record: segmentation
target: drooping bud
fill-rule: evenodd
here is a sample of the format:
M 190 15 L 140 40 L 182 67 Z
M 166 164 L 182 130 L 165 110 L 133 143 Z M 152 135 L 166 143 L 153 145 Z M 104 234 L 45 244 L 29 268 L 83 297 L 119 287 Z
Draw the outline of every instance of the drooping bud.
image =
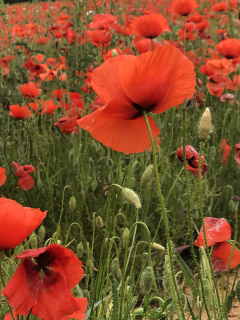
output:
M 145 170 L 142 175 L 141 180 L 141 187 L 145 187 L 146 185 L 152 181 L 153 176 L 154 168 L 152 164 L 150 164 Z
M 45 237 L 45 228 L 42 224 L 39 229 L 39 237 L 41 242 L 43 242 Z
M 74 210 L 76 206 L 76 200 L 74 196 L 72 196 L 69 201 L 69 208 L 71 212 L 74 211 Z
M 123 232 L 122 238 L 123 246 L 124 247 L 125 247 L 127 243 L 129 235 L 129 231 L 130 232 L 128 228 L 126 227 Z
M 103 226 L 103 221 L 101 217 L 99 216 L 97 216 L 96 219 L 96 225 L 98 228 L 102 228 Z
M 29 242 L 29 243 L 32 249 L 36 249 L 38 245 L 37 241 L 37 237 L 36 234 L 34 234 L 30 237 Z
M 116 258 L 112 260 L 111 268 L 113 276 L 117 279 L 115 280 L 119 280 L 121 278 L 122 274 L 121 270 L 119 266 L 119 260 L 120 259 Z
M 122 188 L 122 193 L 124 197 L 128 202 L 132 204 L 137 208 L 141 208 L 141 204 L 140 200 L 138 196 L 133 190 L 126 188 Z
M 78 258 L 81 258 L 83 253 L 84 249 L 82 242 L 80 242 L 77 247 L 77 254 Z
M 112 52 L 112 57 L 114 57 L 118 56 L 118 53 L 116 49 L 113 49 Z
M 143 272 L 141 276 L 140 282 L 140 286 L 143 292 L 149 294 L 151 290 L 154 283 L 154 277 L 153 268 L 151 267 L 147 267 Z
M 211 126 L 211 114 L 209 108 L 206 108 L 205 112 L 204 112 L 200 121 L 199 128 L 198 127 L 199 133 L 199 139 L 201 140 L 205 140 L 207 139 L 210 132 Z
M 161 251 L 165 251 L 165 248 L 159 244 L 155 243 L 153 243 L 152 246 L 155 250 Z

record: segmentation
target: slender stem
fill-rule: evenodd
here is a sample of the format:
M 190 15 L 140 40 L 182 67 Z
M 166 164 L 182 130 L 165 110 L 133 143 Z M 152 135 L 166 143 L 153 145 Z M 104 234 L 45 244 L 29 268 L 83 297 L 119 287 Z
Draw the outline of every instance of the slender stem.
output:
M 5 283 L 2 273 L 2 257 L 4 253 L 2 252 L 4 251 L 0 251 L 0 279 L 3 286 L 4 287 L 6 286 Z M 12 309 L 9 304 L 7 300 L 7 302 L 9 310 L 10 313 L 13 320 L 15 320 L 14 316 L 13 315 Z
M 216 293 L 218 302 L 218 306 L 221 306 L 219 294 L 216 281 L 213 270 L 213 268 L 209 251 L 207 242 L 206 231 L 204 222 L 203 205 L 202 183 L 201 170 L 201 161 L 202 151 L 204 144 L 205 141 L 202 141 L 200 145 L 199 162 L 198 166 L 199 180 L 199 186 L 200 204 L 200 210 L 202 223 L 204 238 L 206 249 L 208 259 L 211 271 L 212 278 L 213 280 Z
M 169 229 L 166 210 L 165 208 L 164 201 L 161 189 L 161 186 L 159 178 L 158 168 L 156 154 L 155 146 L 152 134 L 151 129 L 146 112 L 147 111 L 143 111 L 143 115 L 146 123 L 150 138 L 152 147 L 153 159 L 153 163 L 155 171 L 156 177 L 157 188 L 158 188 L 159 199 L 161 206 L 164 223 L 166 231 L 167 240 L 168 246 L 169 256 L 171 272 L 172 281 L 174 285 L 173 296 L 174 301 L 176 309 L 178 315 L 178 319 L 182 319 L 181 318 L 179 311 L 178 303 L 179 303 L 182 315 L 182 318 L 185 319 L 185 316 L 183 307 L 182 303 L 178 289 L 174 271 L 173 260 L 173 254 L 171 246 L 172 246 L 170 238 Z
M 29 312 L 28 316 L 27 316 L 26 320 L 29 320 L 33 307 L 32 307 Z
M 201 284 L 201 286 L 203 289 L 203 283 L 202 274 L 199 267 L 199 264 L 196 257 L 194 249 L 194 242 L 193 238 L 192 221 L 191 212 L 190 195 L 190 191 L 189 186 L 187 169 L 186 154 L 186 111 L 187 110 L 183 109 L 183 153 L 184 165 L 185 179 L 187 191 L 188 207 L 188 213 L 187 211 L 188 217 L 188 221 L 190 237 L 191 252 L 197 269 Z M 207 305 L 204 290 L 202 289 L 203 297 L 203 300 L 207 314 L 209 320 L 211 318 Z

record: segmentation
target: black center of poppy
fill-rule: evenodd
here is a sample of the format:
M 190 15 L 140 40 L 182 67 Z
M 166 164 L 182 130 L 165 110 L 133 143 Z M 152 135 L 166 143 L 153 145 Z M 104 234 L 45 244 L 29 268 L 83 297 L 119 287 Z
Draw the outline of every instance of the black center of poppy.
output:
M 228 59 L 234 59 L 234 57 L 229 55 L 226 55 L 225 58 Z
M 146 111 L 150 112 L 152 108 L 153 108 L 157 105 L 156 104 L 152 104 L 151 106 L 144 108 L 142 107 L 138 104 L 134 102 L 132 104 L 134 108 L 135 108 L 140 111 L 146 110 Z
M 40 66 L 38 65 L 36 65 L 35 68 L 35 70 L 40 70 Z
M 35 259 L 36 262 L 40 268 L 46 267 L 56 258 L 48 252 L 45 252 L 41 254 L 37 257 Z

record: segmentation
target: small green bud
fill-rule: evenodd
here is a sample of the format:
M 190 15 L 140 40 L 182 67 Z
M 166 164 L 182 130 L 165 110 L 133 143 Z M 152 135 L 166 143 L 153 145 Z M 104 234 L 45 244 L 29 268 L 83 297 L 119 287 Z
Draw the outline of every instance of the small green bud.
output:
M 116 49 L 113 49 L 112 52 L 112 57 L 114 57 L 118 56 L 118 53 Z
M 111 268 L 113 276 L 117 279 L 115 280 L 119 280 L 121 278 L 122 274 L 121 270 L 119 266 L 119 260 L 120 259 L 116 258 L 112 260 Z
M 62 73 L 60 69 L 58 69 L 57 72 L 57 77 L 60 78 L 61 74 Z
M 237 76 L 238 75 L 240 74 L 240 65 L 238 62 L 235 68 L 235 72 Z
M 122 193 L 124 197 L 128 202 L 132 204 L 137 208 L 141 208 L 141 203 L 139 198 L 137 194 L 132 190 L 128 188 L 122 188 Z
M 134 315 L 137 316 L 143 316 L 144 312 L 144 308 L 139 308 L 134 310 Z
M 198 130 L 199 130 L 199 139 L 201 140 L 205 140 L 207 139 L 210 132 L 211 126 L 211 114 L 209 108 L 206 108 L 204 113 L 203 114 L 201 119 L 200 122 Z
M 154 168 L 152 164 L 150 164 L 145 170 L 142 175 L 141 180 L 141 187 L 145 187 L 146 185 L 152 181 L 153 176 Z
M 97 187 L 97 181 L 95 178 L 92 182 L 91 187 L 92 185 L 92 190 L 95 191 Z
M 57 244 L 60 245 L 61 245 L 61 240 L 57 240 Z
M 69 208 L 71 212 L 75 210 L 74 209 L 76 208 L 76 200 L 74 196 L 72 196 L 69 201 Z
M 42 182 L 41 178 L 38 178 L 37 183 L 38 188 L 41 188 L 42 186 Z
M 29 242 L 29 243 L 32 249 L 36 249 L 38 245 L 37 241 L 37 237 L 36 234 L 34 234 L 30 237 Z
M 214 161 L 216 157 L 216 147 L 212 146 L 211 146 L 209 151 L 209 155 L 211 160 Z
M 123 244 L 123 247 L 125 247 L 127 243 L 129 235 L 129 231 L 130 232 L 128 228 L 126 227 L 123 232 L 122 240 Z
M 83 253 L 84 249 L 82 242 L 80 242 L 77 247 L 77 254 L 78 258 L 81 258 Z
M 39 229 L 39 237 L 41 242 L 43 242 L 45 237 L 45 228 L 42 224 Z
M 96 226 L 99 228 L 103 228 L 103 221 L 101 217 L 99 216 L 97 216 L 96 219 Z
M 153 243 L 152 246 L 155 250 L 161 251 L 165 251 L 165 248 L 159 244 L 155 243 Z
M 88 259 L 86 265 L 87 271 L 91 276 L 92 274 L 93 266 L 91 260 Z
M 154 283 L 154 277 L 153 268 L 151 267 L 147 267 L 143 272 L 140 279 L 140 285 L 141 289 L 144 293 L 148 293 L 149 294 L 151 290 Z
M 69 96 L 67 92 L 64 96 L 64 101 L 66 105 L 69 101 Z M 58 77 L 60 77 L 59 75 Z

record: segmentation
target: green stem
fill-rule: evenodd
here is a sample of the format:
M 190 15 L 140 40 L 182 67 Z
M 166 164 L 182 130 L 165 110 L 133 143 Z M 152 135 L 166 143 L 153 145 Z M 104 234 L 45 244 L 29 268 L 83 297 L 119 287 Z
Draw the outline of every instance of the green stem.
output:
M 146 123 L 150 138 L 152 147 L 153 159 L 153 163 L 155 171 L 156 176 L 156 180 L 159 197 L 159 199 L 161 206 L 164 223 L 166 231 L 167 240 L 168 246 L 169 256 L 171 272 L 172 281 L 174 285 L 173 296 L 173 298 L 175 305 L 178 317 L 178 319 L 182 319 L 181 318 L 179 311 L 178 303 L 179 303 L 182 315 L 182 318 L 185 319 L 185 316 L 183 307 L 182 303 L 178 289 L 174 271 L 173 261 L 173 257 L 172 246 L 170 238 L 168 222 L 167 217 L 167 213 L 165 208 L 163 196 L 162 194 L 160 181 L 159 179 L 158 166 L 157 162 L 155 146 L 153 138 L 151 129 L 146 112 L 147 111 L 143 111 L 143 115 Z
M 26 320 L 29 320 L 33 307 L 32 307 L 29 312 L 28 316 L 27 316 Z
M 5 283 L 2 273 L 2 255 L 4 254 L 3 251 L 0 251 L 0 279 L 3 286 L 4 287 L 6 286 Z M 12 309 L 9 304 L 7 300 L 7 302 L 9 310 L 10 313 L 13 320 L 15 320 L 14 316 L 13 315 Z

